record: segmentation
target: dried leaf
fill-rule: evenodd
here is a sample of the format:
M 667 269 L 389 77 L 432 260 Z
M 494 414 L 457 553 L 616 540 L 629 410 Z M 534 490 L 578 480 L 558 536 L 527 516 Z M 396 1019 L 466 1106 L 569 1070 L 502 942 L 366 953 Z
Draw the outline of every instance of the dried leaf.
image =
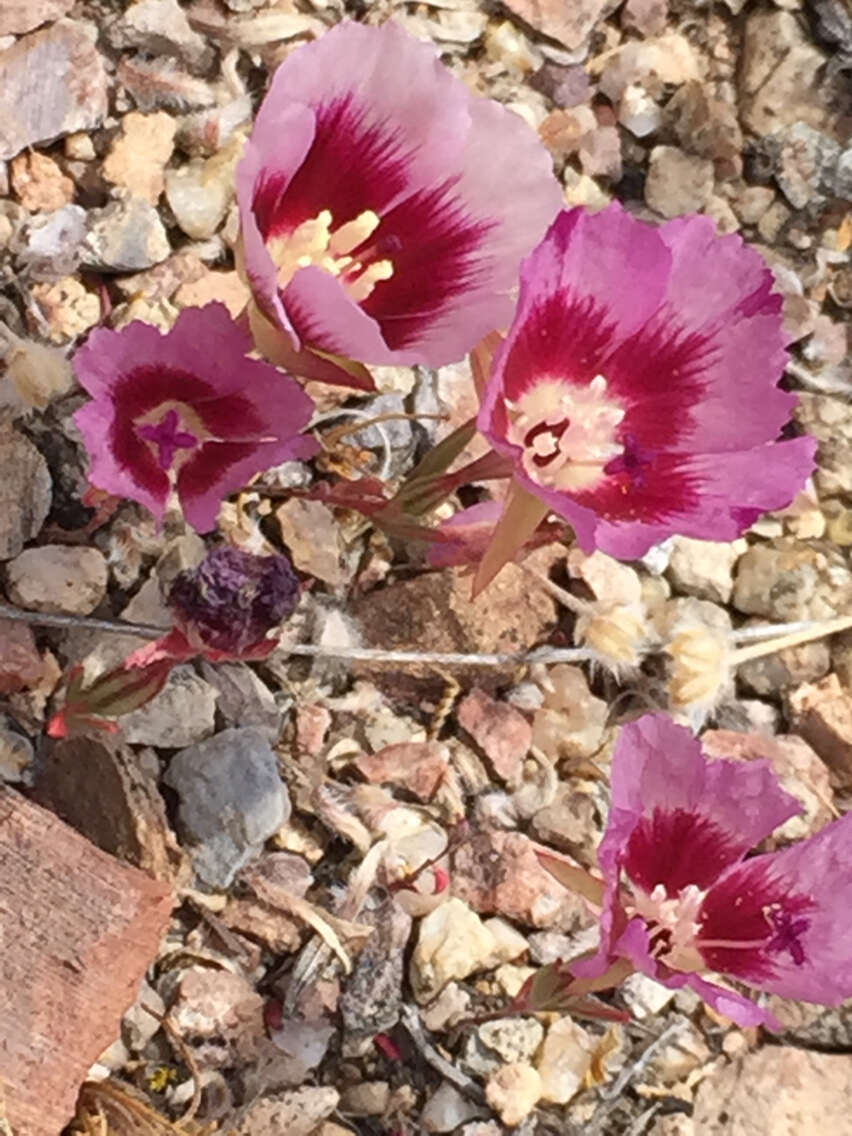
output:
M 549 511 L 548 506 L 513 479 L 507 494 L 504 510 L 497 524 L 488 547 L 476 573 L 472 594 L 472 599 L 480 594 L 504 566 L 520 551 Z

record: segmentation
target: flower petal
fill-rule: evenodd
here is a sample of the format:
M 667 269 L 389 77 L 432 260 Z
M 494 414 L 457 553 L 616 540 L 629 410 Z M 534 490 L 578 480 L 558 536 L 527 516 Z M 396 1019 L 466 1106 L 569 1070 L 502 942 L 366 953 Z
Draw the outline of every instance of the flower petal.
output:
M 282 196 L 290 179 L 302 163 L 313 141 L 315 132 L 315 114 L 309 107 L 296 103 L 283 108 L 276 115 L 268 114 L 261 123 L 259 117 L 236 171 L 236 190 L 241 220 L 241 242 L 238 252 L 238 266 L 245 274 L 257 302 L 267 316 L 291 336 L 294 348 L 300 348 L 299 339 L 282 303 L 277 282 L 277 269 L 265 244 L 263 229 L 269 228 L 277 200 Z
M 177 480 L 177 488 L 183 511 L 188 522 L 199 532 L 207 532 L 215 528 L 221 503 L 229 495 L 246 486 L 252 477 L 285 461 L 312 457 L 319 448 L 314 439 L 303 437 L 291 437 L 275 442 L 210 442 L 201 447 L 180 469 Z
M 118 497 L 125 497 L 137 501 L 146 507 L 159 523 L 164 516 L 170 493 L 169 478 L 157 463 L 151 450 L 130 430 L 122 431 L 116 442 L 116 423 L 113 407 L 101 401 L 91 401 L 74 413 L 74 421 L 81 433 L 90 459 L 89 478 L 92 484 Z
M 797 800 L 782 790 L 768 761 L 737 762 L 723 759 L 707 760 L 698 739 L 665 715 L 647 715 L 623 727 L 617 742 L 612 763 L 612 813 L 600 852 L 608 857 L 622 852 L 637 826 L 655 816 L 695 818 L 695 835 L 701 837 L 706 824 L 718 833 L 720 844 L 716 848 L 697 845 L 695 862 L 692 848 L 676 846 L 651 848 L 649 853 L 660 860 L 656 882 L 671 882 L 679 888 L 691 883 L 707 884 L 707 858 L 713 859 L 714 879 L 727 865 L 733 863 L 780 824 L 801 810 Z
M 729 869 L 710 890 L 702 908 L 702 939 L 713 941 L 747 941 L 761 938 L 765 930 L 768 910 L 780 932 L 766 947 L 752 949 L 701 949 L 711 966 L 784 997 L 835 1006 L 852 996 L 852 956 L 848 947 L 852 930 L 852 814 L 847 815 L 809 838 L 780 851 L 755 857 Z
M 596 548 L 621 559 L 638 559 L 654 544 L 674 532 L 697 539 L 727 541 L 737 539 L 763 512 L 788 506 L 814 468 L 816 441 L 806 436 L 739 452 L 679 457 L 662 455 L 649 462 L 641 478 L 609 478 L 603 486 L 587 494 L 578 494 L 578 504 L 588 505 L 590 514 L 598 518 L 592 533 L 578 530 L 578 540 L 587 551 Z M 557 494 L 550 495 L 551 508 L 557 509 Z M 567 508 L 558 510 L 570 519 Z

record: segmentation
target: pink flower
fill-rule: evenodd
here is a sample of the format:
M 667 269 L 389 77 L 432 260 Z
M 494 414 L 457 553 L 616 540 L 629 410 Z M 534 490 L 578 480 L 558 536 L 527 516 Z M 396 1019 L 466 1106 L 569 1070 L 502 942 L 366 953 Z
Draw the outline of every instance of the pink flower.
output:
M 311 44 L 295 50 L 279 68 L 260 110 L 237 175 L 245 269 L 258 307 L 274 328 L 284 353 L 313 347 L 328 355 L 378 364 L 442 364 L 459 359 L 486 333 L 510 322 L 519 261 L 533 247 L 559 208 L 561 197 L 546 150 L 522 120 L 495 102 L 475 96 L 439 62 L 432 47 L 416 41 L 391 22 L 375 29 L 345 21 Z
M 188 522 L 201 532 L 214 528 L 220 503 L 257 473 L 289 459 L 310 457 L 318 450 L 315 440 L 300 433 L 312 415 L 313 403 L 297 383 L 268 364 L 246 358 L 253 342 L 232 320 L 222 303 L 183 310 L 171 331 L 163 336 L 155 327 L 136 321 L 119 331 L 96 329 L 73 359 L 77 378 L 93 399 L 74 415 L 90 456 L 92 484 L 110 493 L 139 501 L 161 520 L 174 487 Z
M 672 533 L 727 542 L 742 533 L 762 512 L 789 504 L 813 467 L 814 439 L 776 441 L 796 399 L 777 387 L 786 359 L 780 296 L 772 292 L 773 278 L 760 256 L 735 236 L 716 237 L 713 221 L 702 216 L 677 219 L 655 228 L 634 219 L 615 203 L 594 216 L 578 208 L 559 214 L 543 241 L 522 265 L 519 306 L 508 337 L 496 353 L 477 425 L 497 451 L 513 459 L 516 496 L 526 500 L 528 530 L 550 510 L 568 520 L 584 550 L 600 549 L 618 558 L 635 558 Z M 527 536 L 515 515 L 512 526 L 517 539 Z
M 826 827 L 815 836 L 777 852 L 744 858 L 750 849 L 801 808 L 780 786 L 766 761 L 708 760 L 690 732 L 662 715 L 648 715 L 622 728 L 612 761 L 612 804 L 608 826 L 597 855 L 605 881 L 601 950 L 595 961 L 573 965 L 576 974 L 601 973 L 618 957 L 629 958 L 636 968 L 670 987 L 689 986 L 716 1009 L 741 1025 L 767 1024 L 778 1029 L 773 1017 L 744 997 L 701 976 L 712 971 L 782 997 L 834 1005 L 852 996 L 852 813 Z

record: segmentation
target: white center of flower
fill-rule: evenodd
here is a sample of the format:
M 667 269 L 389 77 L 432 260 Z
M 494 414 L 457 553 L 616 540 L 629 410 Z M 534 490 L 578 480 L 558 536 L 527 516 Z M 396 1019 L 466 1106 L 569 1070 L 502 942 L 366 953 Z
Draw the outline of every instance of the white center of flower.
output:
M 371 260 L 363 252 L 358 260 L 349 254 L 371 236 L 379 225 L 380 219 L 376 213 L 368 210 L 332 231 L 333 218 L 330 210 L 323 210 L 314 218 L 304 221 L 286 236 L 273 237 L 267 243 L 268 250 L 278 270 L 278 287 L 285 288 L 299 269 L 313 265 L 341 279 L 350 298 L 359 303 L 369 296 L 378 282 L 389 279 L 393 274 L 393 263 L 388 259 Z
M 616 429 L 625 416 L 625 410 L 609 396 L 607 382 L 603 375 L 596 375 L 589 385 L 580 386 L 560 380 L 544 379 L 522 394 L 516 402 L 505 400 L 509 423 L 507 440 L 522 448 L 524 471 L 542 486 L 559 490 L 577 490 L 590 488 L 602 478 L 605 465 L 623 453 L 623 446 L 616 442 Z
M 653 956 L 673 969 L 684 972 L 700 972 L 706 970 L 707 966 L 697 946 L 697 938 L 699 930 L 698 914 L 706 892 L 694 885 L 689 885 L 681 890 L 676 897 L 668 897 L 665 887 L 658 883 L 649 895 L 640 889 L 634 889 L 632 901 L 627 906 L 627 914 L 640 916 L 647 924 L 651 943 L 651 952 Z

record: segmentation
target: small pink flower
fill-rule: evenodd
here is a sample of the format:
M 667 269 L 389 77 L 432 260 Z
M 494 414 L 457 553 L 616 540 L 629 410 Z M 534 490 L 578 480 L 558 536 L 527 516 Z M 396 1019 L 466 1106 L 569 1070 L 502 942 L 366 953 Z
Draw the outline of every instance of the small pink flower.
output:
M 597 856 L 605 881 L 601 949 L 597 959 L 571 967 L 578 976 L 604 972 L 617 957 L 628 958 L 639 970 L 670 987 L 689 986 L 716 1009 L 741 1025 L 765 1024 L 778 1029 L 772 1017 L 748 999 L 702 976 L 714 972 L 783 997 L 835 1006 L 852 995 L 852 958 L 848 946 L 852 932 L 852 813 L 829 825 L 815 836 L 777 852 L 745 858 L 750 849 L 801 808 L 781 787 L 766 761 L 708 760 L 690 732 L 662 715 L 648 715 L 622 728 L 612 761 L 612 812 Z
M 183 310 L 169 334 L 137 320 L 119 331 L 96 329 L 73 359 L 77 378 L 93 399 L 74 415 L 90 456 L 92 484 L 110 493 L 139 501 L 161 520 L 172 490 L 176 490 L 188 522 L 202 533 L 215 527 L 220 502 L 257 473 L 289 459 L 310 457 L 318 450 L 315 440 L 300 433 L 312 415 L 313 403 L 297 383 L 268 364 L 246 358 L 253 345 L 246 331 L 239 329 L 221 303 Z
M 655 228 L 636 220 L 615 203 L 594 216 L 579 208 L 559 214 L 543 241 L 522 265 L 519 307 L 507 338 L 497 351 L 478 419 L 479 428 L 498 452 L 512 458 L 517 491 L 535 498 L 539 512 L 529 508 L 530 526 L 551 510 L 571 523 L 581 547 L 628 559 L 641 556 L 651 545 L 674 533 L 705 539 L 731 541 L 764 511 L 788 505 L 813 468 L 814 439 L 776 440 L 794 405 L 794 396 L 777 388 L 786 360 L 780 296 L 772 292 L 773 278 L 760 256 L 735 236 L 716 237 L 713 221 L 703 216 L 684 217 Z
M 440 63 L 432 47 L 414 40 L 392 22 L 376 28 L 345 21 L 311 44 L 295 50 L 279 68 L 259 112 L 237 176 L 245 269 L 260 311 L 295 353 L 305 347 L 367 363 L 440 365 L 461 358 L 485 333 L 510 322 L 519 260 L 533 247 L 559 208 L 561 196 L 548 153 L 520 118 L 493 101 L 476 97 Z

